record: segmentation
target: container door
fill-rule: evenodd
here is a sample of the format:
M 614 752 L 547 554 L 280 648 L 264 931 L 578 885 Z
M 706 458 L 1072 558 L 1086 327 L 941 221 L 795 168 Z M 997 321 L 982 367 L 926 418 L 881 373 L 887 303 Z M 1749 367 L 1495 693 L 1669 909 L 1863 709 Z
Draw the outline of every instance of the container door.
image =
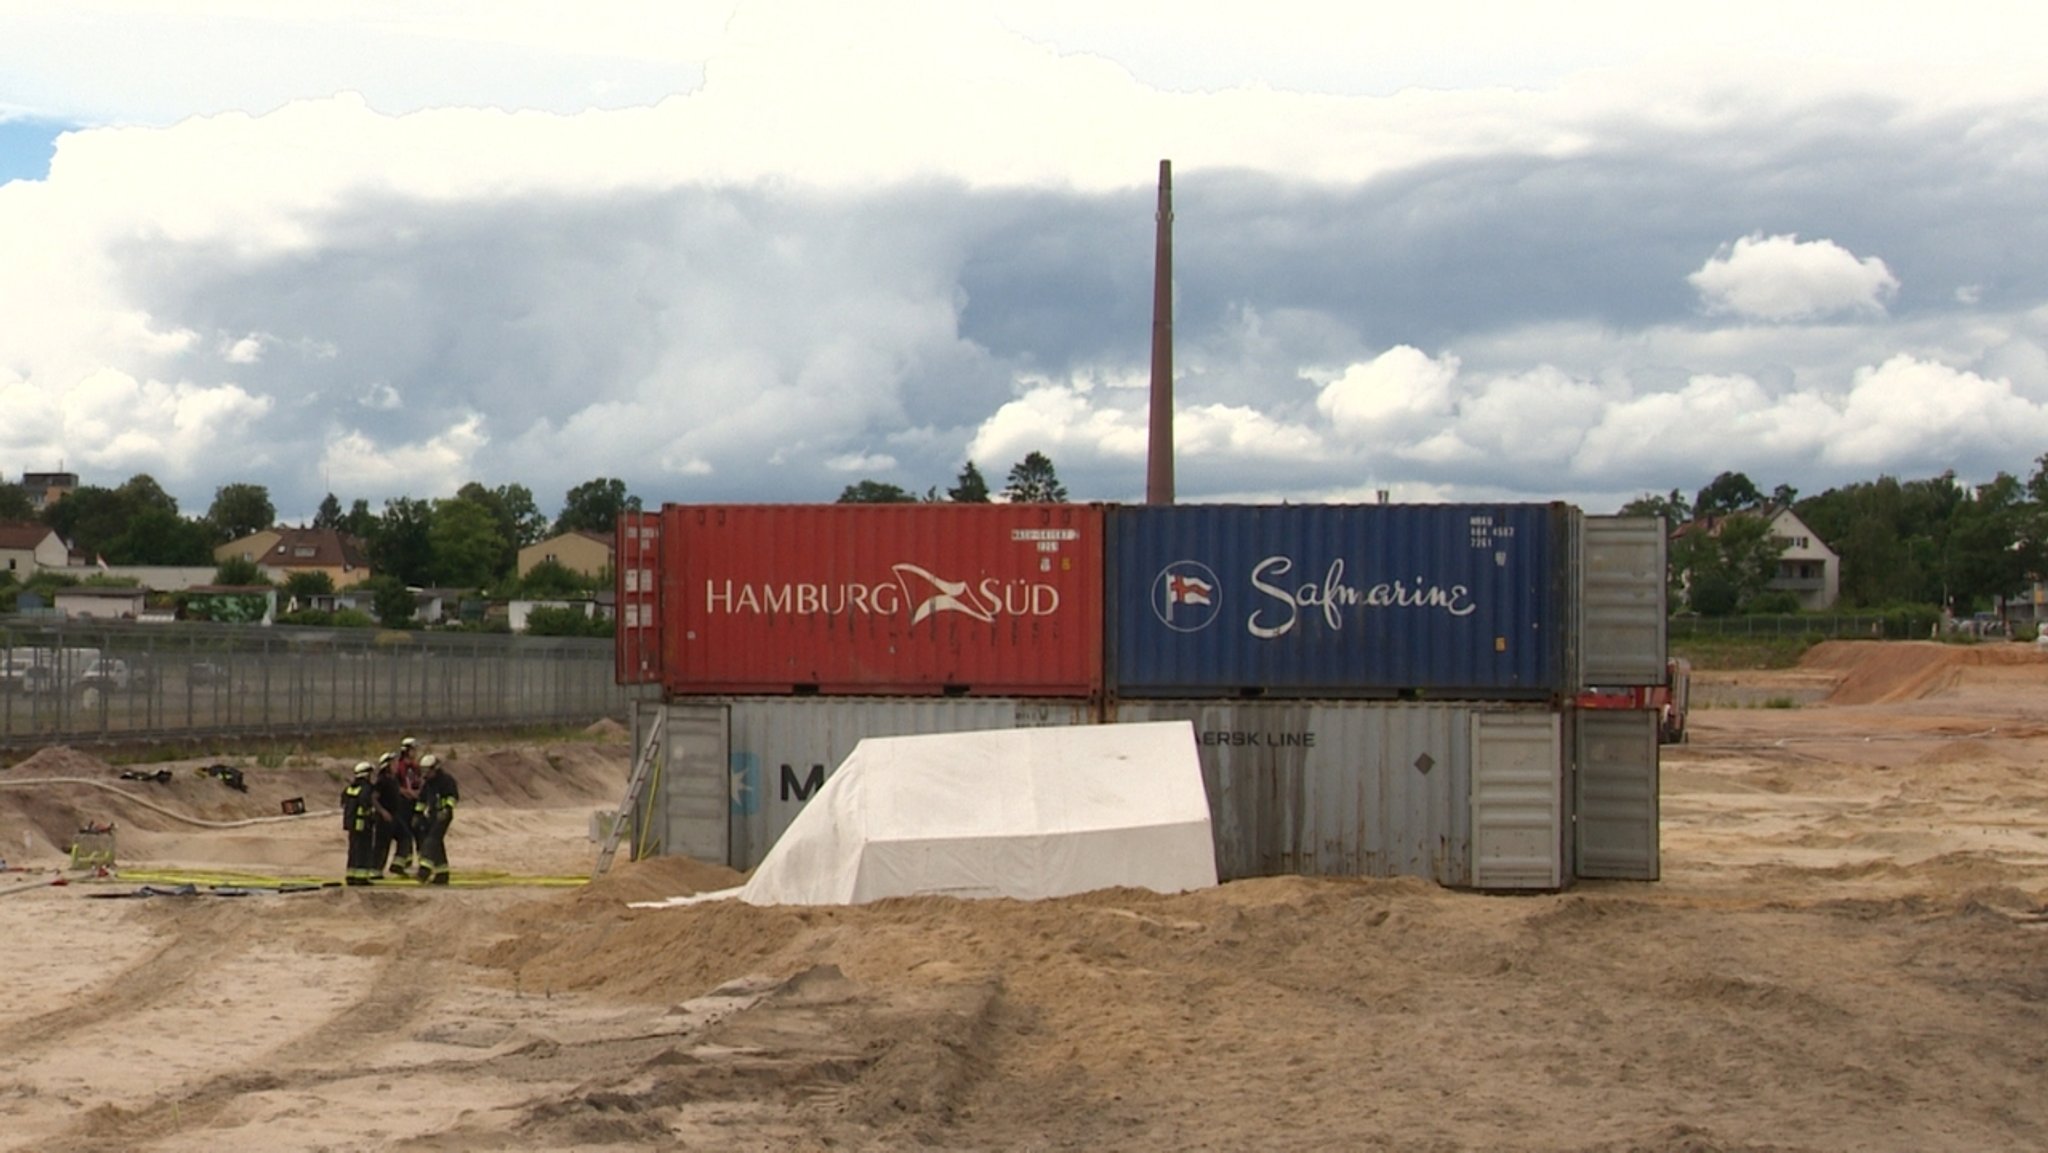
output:
M 1480 712 L 1472 716 L 1472 757 L 1471 784 L 1473 886 L 1482 889 L 1557 889 L 1563 885 L 1562 758 L 1560 717 L 1553 713 Z
M 617 516 L 614 545 L 616 622 L 615 677 L 618 684 L 659 683 L 662 674 L 660 561 L 661 519 L 660 513 L 625 512 Z
M 1580 557 L 1581 686 L 1661 685 L 1665 675 L 1666 645 L 1666 537 L 1664 520 L 1654 517 L 1585 516 Z
M 728 768 L 729 725 L 728 708 L 722 704 L 670 704 L 666 705 L 665 752 L 653 782 L 650 826 L 657 843 L 650 851 L 664 855 L 682 855 L 714 864 L 728 864 L 730 840 L 731 780 Z
M 1587 878 L 1654 880 L 1659 878 L 1659 746 L 1657 738 L 1657 713 L 1643 710 L 1584 710 L 1577 713 L 1575 795 L 1577 876 Z

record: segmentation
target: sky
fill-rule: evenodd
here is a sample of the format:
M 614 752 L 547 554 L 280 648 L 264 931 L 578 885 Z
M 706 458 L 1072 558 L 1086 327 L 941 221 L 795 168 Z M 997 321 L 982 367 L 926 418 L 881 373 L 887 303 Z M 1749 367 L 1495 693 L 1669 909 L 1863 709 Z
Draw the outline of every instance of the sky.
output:
M 0 478 L 61 469 L 110 488 L 144 472 L 198 516 L 224 484 L 263 484 L 286 523 L 309 520 L 322 499 L 446 498 L 467 482 L 525 485 L 549 515 L 579 483 L 617 477 L 645 503 L 827 501 L 862 479 L 944 491 L 972 460 L 996 490 L 1028 452 L 1045 452 L 1074 500 L 1144 499 L 1159 162 L 1171 161 L 1176 498 L 1182 501 L 1567 501 L 1601 514 L 1644 494 L 1694 493 L 1724 470 L 1807 495 L 1878 478 L 2030 476 L 2048 444 L 2048 15 L 2035 3 L 1725 3 L 1688 10 L 1630 2 L 1241 3 L 1032 0 L 556 4 L 438 0 L 281 5 L 269 0 L 0 0 Z

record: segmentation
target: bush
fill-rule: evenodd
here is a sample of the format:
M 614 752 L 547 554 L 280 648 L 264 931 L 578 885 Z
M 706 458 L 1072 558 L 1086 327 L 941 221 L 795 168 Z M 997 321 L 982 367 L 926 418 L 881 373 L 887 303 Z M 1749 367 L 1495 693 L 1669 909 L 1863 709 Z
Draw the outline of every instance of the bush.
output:
M 529 612 L 526 619 L 526 632 L 530 635 L 543 636 L 608 638 L 616 634 L 614 624 L 611 620 L 587 616 L 580 608 L 536 607 Z

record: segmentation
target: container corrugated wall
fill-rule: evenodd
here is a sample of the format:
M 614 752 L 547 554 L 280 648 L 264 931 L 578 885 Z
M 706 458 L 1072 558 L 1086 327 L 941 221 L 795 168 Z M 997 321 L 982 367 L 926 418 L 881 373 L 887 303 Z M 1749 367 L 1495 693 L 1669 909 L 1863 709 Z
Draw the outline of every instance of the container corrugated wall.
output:
M 1110 683 L 1122 697 L 1262 696 L 1547 699 L 1570 690 L 1569 639 L 1573 555 L 1568 505 L 1217 506 L 1119 507 L 1109 510 Z
M 1092 705 L 1071 699 L 791 697 L 740 697 L 673 702 L 669 707 L 701 719 L 712 709 L 724 710 L 724 762 L 708 764 L 684 755 L 675 743 L 665 768 L 668 779 L 657 783 L 654 829 L 680 827 L 685 813 L 698 814 L 705 777 L 716 774 L 715 789 L 730 797 L 728 865 L 741 870 L 754 868 L 830 775 L 864 738 L 1091 723 L 1096 719 Z M 673 730 L 681 742 L 686 729 L 678 724 Z
M 1102 673 L 1103 509 L 1092 505 L 665 505 L 660 522 L 660 671 L 671 695 L 814 693 L 1094 697 L 1100 693 Z
M 1195 725 L 1216 843 L 1219 879 L 1282 875 L 1416 876 L 1454 887 L 1471 884 L 1472 830 L 1470 805 L 1473 716 L 1481 714 L 1545 715 L 1538 706 L 1352 701 L 1123 700 L 1113 710 L 1120 723 L 1186 719 Z

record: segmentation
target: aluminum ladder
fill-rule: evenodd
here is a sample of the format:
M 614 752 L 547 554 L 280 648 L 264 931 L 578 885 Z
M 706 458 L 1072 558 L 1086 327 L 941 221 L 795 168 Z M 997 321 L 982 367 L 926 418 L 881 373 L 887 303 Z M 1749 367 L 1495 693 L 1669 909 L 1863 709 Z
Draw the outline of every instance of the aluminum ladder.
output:
M 637 816 L 640 806 L 640 794 L 654 774 L 660 759 L 661 737 L 666 718 L 666 709 L 655 711 L 644 742 L 638 753 L 620 806 L 602 842 L 592 875 L 593 882 L 601 877 L 610 866 L 627 829 L 638 824 Z

